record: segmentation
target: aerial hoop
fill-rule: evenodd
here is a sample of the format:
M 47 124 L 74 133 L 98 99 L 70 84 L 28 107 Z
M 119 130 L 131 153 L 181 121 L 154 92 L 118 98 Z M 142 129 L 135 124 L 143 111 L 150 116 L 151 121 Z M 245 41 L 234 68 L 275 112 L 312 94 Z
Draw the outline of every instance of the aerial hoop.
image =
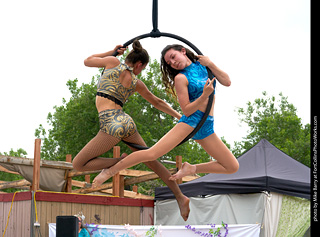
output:
M 160 32 L 158 28 L 158 0 L 153 0 L 153 9 L 152 14 L 153 30 L 149 33 L 145 34 L 135 37 L 123 44 L 124 47 L 126 47 L 133 43 L 134 40 L 140 40 L 146 38 L 152 38 L 167 37 L 175 39 L 180 41 L 184 43 L 190 47 L 199 55 L 203 55 L 201 51 L 194 45 L 189 41 L 177 35 L 169 33 Z M 191 133 L 181 142 L 176 146 L 178 146 L 184 143 L 195 135 L 199 130 L 202 126 L 206 120 L 210 112 L 212 106 L 214 94 L 213 92 L 209 97 L 209 100 L 204 115 L 201 120 Z M 125 143 L 130 146 L 140 150 L 148 149 L 150 147 L 146 147 L 142 146 L 136 144 L 123 141 Z M 209 78 L 212 80 L 214 76 L 210 69 L 206 67 L 208 74 Z M 113 56 L 117 56 L 118 55 L 117 50 L 113 55 Z

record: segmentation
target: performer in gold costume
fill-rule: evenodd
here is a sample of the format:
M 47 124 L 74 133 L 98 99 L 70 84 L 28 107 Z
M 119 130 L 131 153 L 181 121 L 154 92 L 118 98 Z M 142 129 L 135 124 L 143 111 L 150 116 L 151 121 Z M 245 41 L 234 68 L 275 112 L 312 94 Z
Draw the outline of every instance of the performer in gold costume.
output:
M 121 56 L 125 49 L 122 45 L 118 45 L 112 50 L 108 52 L 100 54 L 95 54 L 87 58 L 84 62 L 86 66 L 91 67 L 106 68 L 97 85 L 96 106 L 99 113 L 100 129 L 98 133 L 77 155 L 73 161 L 73 168 L 79 171 L 106 169 L 114 165 L 126 156 L 125 154 L 118 158 L 104 158 L 99 156 L 105 153 L 122 140 L 131 143 L 146 146 L 144 141 L 138 132 L 135 124 L 132 118 L 123 111 L 122 107 L 130 95 L 137 92 L 156 108 L 180 120 L 181 115 L 170 107 L 166 102 L 152 94 L 143 82 L 135 77 L 145 68 L 149 61 L 149 56 L 146 50 L 142 48 L 141 43 L 137 40 L 133 42 L 133 48 L 127 56 L 123 64 L 117 58 L 112 55 L 116 50 Z M 175 195 L 177 199 L 182 217 L 186 220 L 190 211 L 189 206 L 189 199 L 183 195 L 175 181 L 169 180 L 170 174 L 168 170 L 158 161 L 144 162 L 150 168 L 165 182 Z M 136 149 L 129 146 L 132 151 L 136 151 Z

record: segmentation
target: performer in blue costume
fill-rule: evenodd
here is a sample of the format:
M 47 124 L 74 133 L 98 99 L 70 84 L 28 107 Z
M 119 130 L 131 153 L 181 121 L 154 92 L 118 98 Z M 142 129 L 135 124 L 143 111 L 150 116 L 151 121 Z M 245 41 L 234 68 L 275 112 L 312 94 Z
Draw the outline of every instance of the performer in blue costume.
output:
M 177 125 L 173 128 L 153 146 L 147 150 L 138 151 L 129 155 L 110 168 L 104 170 L 96 177 L 95 181 L 96 185 L 99 185 L 123 169 L 128 168 L 142 162 L 155 160 L 167 153 L 175 147 L 191 132 L 201 119 L 207 106 L 209 96 L 214 92 L 216 81 L 225 86 L 231 86 L 229 75 L 219 68 L 206 56 L 196 56 L 188 49 L 180 45 L 169 45 L 162 50 L 161 64 L 162 78 L 167 91 L 177 98 L 184 114 Z M 214 101 L 208 117 L 203 125 L 193 138 L 197 142 L 203 147 L 210 156 L 214 157 L 215 161 L 210 161 L 205 163 L 192 165 L 187 162 L 184 163 L 181 170 L 169 178 L 172 180 L 179 179 L 187 175 L 191 175 L 197 173 L 221 173 L 230 174 L 236 172 L 239 167 L 238 161 L 226 146 L 219 138 L 214 131 L 213 126 L 213 119 Z M 208 76 L 206 68 L 207 66 L 216 77 L 210 81 Z M 190 154 L 190 156 L 195 156 L 198 154 Z
M 199 62 L 191 63 L 191 64 L 180 72 L 181 74 L 185 75 L 188 81 L 188 90 L 189 98 L 190 102 L 192 102 L 199 98 L 203 94 L 203 89 L 208 79 L 208 75 L 206 67 L 202 66 Z M 193 137 L 194 140 L 201 140 L 214 133 L 213 125 L 214 123 L 214 116 L 209 115 L 205 122 L 197 133 Z M 202 118 L 205 113 L 200 110 L 198 110 L 188 117 L 185 115 L 183 115 L 179 122 L 183 122 L 189 125 L 194 128 L 195 128 Z M 213 84 L 214 89 L 217 83 L 214 79 Z M 215 94 L 215 89 L 214 92 Z

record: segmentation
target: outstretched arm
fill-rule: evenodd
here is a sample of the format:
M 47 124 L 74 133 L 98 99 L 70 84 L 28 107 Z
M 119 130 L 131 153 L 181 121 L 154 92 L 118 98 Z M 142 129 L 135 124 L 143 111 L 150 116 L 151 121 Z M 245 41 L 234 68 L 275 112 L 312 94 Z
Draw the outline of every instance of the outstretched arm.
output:
M 115 61 L 115 57 L 111 57 L 116 50 L 118 53 L 118 55 L 122 55 L 124 52 L 126 48 L 122 48 L 124 47 L 121 45 L 117 45 L 114 49 L 104 53 L 96 54 L 90 56 L 86 59 L 84 61 L 85 66 L 92 67 L 106 67 L 109 62 Z
M 156 108 L 159 110 L 179 119 L 181 118 L 181 115 L 176 111 L 171 108 L 166 102 L 161 99 L 157 97 L 149 91 L 146 85 L 140 80 L 138 80 L 137 83 L 136 90 L 139 94 Z
M 223 71 L 214 64 L 209 58 L 209 57 L 201 55 L 198 55 L 198 61 L 199 61 L 201 65 L 208 67 L 212 72 L 216 78 L 219 82 L 221 84 L 225 86 L 229 86 L 231 85 L 231 81 L 227 73 Z

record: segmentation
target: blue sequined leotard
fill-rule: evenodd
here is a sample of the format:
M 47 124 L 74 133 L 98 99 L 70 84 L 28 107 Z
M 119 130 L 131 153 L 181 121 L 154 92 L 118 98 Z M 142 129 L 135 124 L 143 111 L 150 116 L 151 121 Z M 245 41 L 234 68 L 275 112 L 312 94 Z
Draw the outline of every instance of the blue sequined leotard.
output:
M 192 102 L 199 98 L 202 95 L 204 86 L 208 78 L 208 74 L 206 68 L 198 62 L 193 63 L 184 69 L 180 72 L 186 76 L 188 81 L 188 90 L 189 98 L 190 102 Z M 214 127 L 213 129 L 214 121 L 214 117 L 209 115 L 204 123 L 200 129 L 194 136 L 192 139 L 196 140 L 200 140 L 205 138 L 214 133 Z M 187 118 L 184 114 L 178 122 L 183 122 L 189 125 L 194 128 L 195 128 L 202 118 L 205 112 L 198 110 Z M 216 81 L 214 81 L 214 89 L 216 86 Z M 215 94 L 215 89 L 214 92 Z

